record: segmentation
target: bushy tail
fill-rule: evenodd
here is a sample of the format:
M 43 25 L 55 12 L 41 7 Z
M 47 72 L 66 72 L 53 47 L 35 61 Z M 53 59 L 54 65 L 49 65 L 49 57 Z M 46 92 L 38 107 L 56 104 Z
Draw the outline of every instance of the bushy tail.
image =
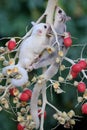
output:
M 12 85 L 17 86 L 21 86 L 28 82 L 28 75 L 26 70 L 18 65 L 9 65 L 11 66 L 4 67 L 2 71 L 2 72 L 5 76 L 9 75 L 7 74 L 7 70 L 11 70 L 15 68 L 16 66 L 18 68 L 18 72 L 21 76 L 22 77 L 18 79 L 12 78 L 11 81 Z
M 38 100 L 40 93 L 41 89 L 42 91 L 42 86 L 41 86 L 37 83 L 36 83 L 34 88 L 33 91 L 31 99 L 31 105 L 30 103 L 31 110 L 31 114 L 34 121 L 36 125 L 36 129 L 40 128 L 39 127 L 40 121 L 39 123 L 38 110 L 38 105 L 37 107 Z
M 39 118 L 38 115 L 38 104 L 37 106 L 39 95 L 40 95 L 40 91 L 45 87 L 46 83 L 46 81 L 44 81 L 44 82 L 40 84 L 36 83 L 34 88 L 33 91 L 31 99 L 31 105 L 30 103 L 31 110 L 31 114 L 34 121 L 36 125 L 36 129 L 38 129 L 40 124 Z M 58 64 L 56 63 L 52 64 L 46 71 L 47 72 L 43 72 L 45 73 L 43 74 L 45 78 L 48 78 L 46 80 L 51 78 L 57 73 L 58 69 Z

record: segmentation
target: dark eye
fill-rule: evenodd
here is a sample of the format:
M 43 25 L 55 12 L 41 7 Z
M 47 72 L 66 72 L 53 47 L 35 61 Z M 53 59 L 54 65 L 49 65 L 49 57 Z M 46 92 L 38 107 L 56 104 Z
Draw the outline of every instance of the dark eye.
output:
M 62 10 L 59 10 L 58 13 L 62 13 Z
M 45 30 L 47 27 L 45 24 L 44 26 Z

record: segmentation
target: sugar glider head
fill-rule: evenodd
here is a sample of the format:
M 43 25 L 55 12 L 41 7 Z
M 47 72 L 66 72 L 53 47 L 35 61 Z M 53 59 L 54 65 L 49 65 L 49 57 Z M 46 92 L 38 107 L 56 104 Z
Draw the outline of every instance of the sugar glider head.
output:
M 64 10 L 61 8 L 57 6 L 55 12 L 55 20 L 57 20 L 59 22 L 65 22 L 71 19 L 71 17 L 67 16 Z
M 34 24 L 33 28 L 32 35 L 42 36 L 46 36 L 50 29 L 50 25 L 45 23 L 40 23 L 38 24 Z

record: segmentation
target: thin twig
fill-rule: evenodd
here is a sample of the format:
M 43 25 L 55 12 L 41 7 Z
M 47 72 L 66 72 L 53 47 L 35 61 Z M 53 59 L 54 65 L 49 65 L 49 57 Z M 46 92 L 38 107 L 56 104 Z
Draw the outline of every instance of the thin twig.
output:
M 0 97 L 0 100 L 5 97 L 5 94 L 6 96 L 8 89 L 13 85 L 9 84 L 11 85 L 7 85 L 9 86 L 7 87 L 6 88 L 3 95 Z

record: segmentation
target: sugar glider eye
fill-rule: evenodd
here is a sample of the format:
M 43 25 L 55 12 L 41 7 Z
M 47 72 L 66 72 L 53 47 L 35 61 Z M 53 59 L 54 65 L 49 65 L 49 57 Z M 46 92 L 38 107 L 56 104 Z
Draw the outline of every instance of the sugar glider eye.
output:
M 61 15 L 62 11 L 63 10 L 58 10 L 58 14 L 59 12 Z
M 47 29 L 47 27 L 48 26 L 44 25 L 44 28 Z

